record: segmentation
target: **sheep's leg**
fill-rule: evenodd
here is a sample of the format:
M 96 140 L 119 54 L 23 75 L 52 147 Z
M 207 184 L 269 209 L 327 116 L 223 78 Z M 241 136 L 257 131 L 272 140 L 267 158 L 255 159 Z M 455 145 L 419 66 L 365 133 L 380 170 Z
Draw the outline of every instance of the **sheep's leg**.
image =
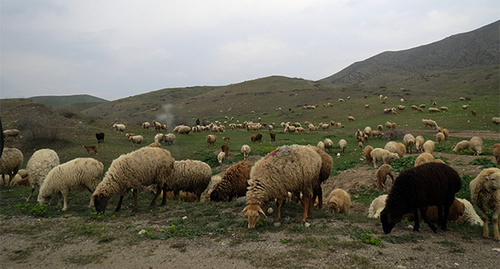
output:
M 483 230 L 483 237 L 489 237 L 489 233 L 488 220 L 488 216 L 484 213 L 486 212 L 482 212 L 482 219 L 484 223 L 483 225 L 484 229 Z
M 63 212 L 67 211 L 67 199 L 68 193 L 64 193 L 63 195 L 62 193 L 63 202 L 63 206 L 62 210 Z
M 419 225 L 418 210 L 416 207 L 413 211 L 414 219 L 414 226 L 413 231 L 414 231 L 418 232 L 419 230 Z
M 26 202 L 30 202 L 29 201 L 31 198 L 34 192 L 35 188 L 35 187 L 33 184 L 31 187 L 31 193 L 30 194 L 26 200 Z
M 94 196 L 91 194 L 89 205 L 88 207 L 90 208 L 94 207 L 94 203 L 95 205 L 94 200 Z
M 437 228 L 428 218 L 426 214 L 427 208 L 427 207 L 423 208 L 420 208 L 421 215 L 424 220 L 432 230 L 435 233 L 437 233 Z M 418 219 L 418 214 L 417 217 L 414 219 Z M 439 213 L 439 209 L 438 207 L 438 211 Z
M 312 197 L 308 194 L 303 194 L 302 198 L 304 210 L 302 219 L 302 223 L 303 221 L 304 223 L 310 214 L 309 212 L 311 204 L 312 204 Z
M 276 198 L 277 210 L 276 215 L 274 219 L 272 220 L 275 222 L 279 220 L 281 216 L 280 212 L 281 210 L 282 205 L 283 205 L 285 200 L 282 198 L 278 198 L 277 200 Z
M 137 195 L 138 191 L 135 189 L 134 188 L 133 192 L 134 208 L 133 206 L 132 212 L 137 212 L 138 208 L 137 201 Z
M 151 207 L 155 206 L 157 197 L 158 197 L 160 193 L 162 188 L 159 186 L 161 185 L 157 185 L 157 189 L 155 195 L 152 200 L 150 204 L 150 208 Z
M 163 193 L 161 206 L 165 206 L 166 205 L 167 195 L 167 187 L 165 184 L 162 189 Z
M 124 196 L 122 194 L 119 199 L 119 201 L 116 208 L 115 207 L 115 212 L 118 212 L 121 208 L 122 203 L 123 199 Z
M 174 198 L 176 201 L 180 201 L 180 199 L 179 192 L 181 191 L 177 190 L 174 190 Z
M 496 210 L 493 214 L 492 218 L 494 231 L 494 236 L 496 240 L 500 240 L 499 224 L 499 220 L 500 210 Z
M 438 206 L 438 215 L 440 223 L 441 228 L 443 231 L 447 230 L 447 222 L 449 214 L 450 206 L 451 208 L 451 204 L 452 203 L 441 206 Z M 441 209 L 444 209 L 444 213 L 443 216 L 440 215 L 441 211 Z M 451 200 L 452 202 L 454 201 L 452 200 Z

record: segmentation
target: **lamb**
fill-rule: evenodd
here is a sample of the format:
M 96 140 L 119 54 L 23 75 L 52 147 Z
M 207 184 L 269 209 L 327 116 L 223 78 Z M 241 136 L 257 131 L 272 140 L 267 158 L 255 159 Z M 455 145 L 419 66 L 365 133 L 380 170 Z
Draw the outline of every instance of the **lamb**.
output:
M 500 165 L 500 143 L 498 143 L 493 146 L 492 152 L 496 160 L 496 164 L 499 165 Z
M 131 141 L 135 144 L 140 144 L 144 141 L 144 137 L 141 135 L 136 135 L 134 136 L 130 136 L 129 139 Z
M 460 198 L 455 198 L 464 204 L 464 214 L 458 218 L 456 222 L 459 224 L 466 223 L 470 224 L 471 225 L 478 225 L 482 226 L 485 224 L 482 220 L 478 215 L 475 210 L 473 206 L 468 200 Z
M 489 237 L 488 217 L 485 213 L 491 209 L 493 212 L 492 219 L 493 223 L 494 235 L 495 240 L 500 240 L 499 224 L 500 206 L 500 168 L 488 168 L 482 170 L 476 178 L 470 182 L 471 200 L 482 212 L 482 219 L 484 223 L 483 234 L 484 237 Z
M 423 145 L 425 141 L 424 137 L 420 135 L 415 138 L 415 142 L 416 148 L 419 153 L 424 151 Z
M 367 163 L 371 163 L 373 162 L 373 158 L 371 156 L 371 152 L 373 149 L 373 147 L 369 145 L 368 146 L 367 145 L 363 151 Z
M 295 193 L 302 193 L 302 200 L 304 209 L 302 222 L 312 215 L 312 211 L 313 203 L 312 199 L 314 191 L 313 189 L 320 175 L 322 164 L 322 158 L 312 147 L 295 145 L 283 146 L 278 148 L 255 163 L 251 170 L 250 175 L 249 185 L 247 193 L 247 205 L 243 210 L 248 218 L 248 229 L 254 229 L 260 214 L 266 216 L 262 208 L 268 201 L 277 199 L 277 213 L 275 221 L 279 220 L 280 216 L 280 208 L 288 196 L 288 192 Z
M 331 213 L 341 213 L 348 214 L 350 209 L 351 204 L 351 200 L 350 196 L 345 190 L 341 189 L 334 189 L 329 195 L 327 198 L 328 203 L 327 201 L 328 208 Z
M 173 145 L 174 141 L 175 143 L 176 137 L 173 133 L 169 133 L 163 136 L 163 141 L 165 141 L 167 145 Z
M 469 148 L 473 150 L 475 153 L 475 155 L 479 156 L 482 152 L 482 150 L 483 142 L 481 138 L 477 136 L 475 136 L 471 138 L 469 142 Z
M 113 123 L 113 128 L 118 132 L 122 132 L 125 130 L 126 126 L 123 124 L 119 124 L 115 123 L 114 125 Z
M 201 197 L 201 193 L 207 188 L 212 176 L 212 171 L 209 165 L 204 162 L 196 160 L 182 160 L 180 161 L 175 161 L 172 173 L 167 178 L 165 182 L 164 191 L 173 191 L 175 199 L 179 200 L 179 192 L 182 191 L 194 193 L 197 197 L 196 201 L 199 202 Z
M 5 181 L 5 176 L 8 175 L 9 177 L 9 186 L 11 181 L 18 172 L 24 160 L 24 156 L 20 150 L 16 148 L 12 148 L 4 147 L 0 159 L 0 173 L 2 177 L 2 181 Z
M 415 138 L 412 134 L 408 133 L 409 134 L 405 134 L 405 136 L 403 138 L 403 143 L 405 144 L 406 152 L 407 153 L 412 153 L 412 149 L 415 144 Z
M 208 145 L 208 147 L 214 146 L 215 143 L 217 139 L 217 136 L 213 134 L 208 135 L 206 136 L 206 140 Z
M 174 165 L 174 160 L 171 156 L 170 152 L 162 148 L 148 147 L 144 147 L 127 154 L 123 154 L 112 162 L 102 181 L 97 187 L 93 194 L 96 211 L 100 214 L 104 212 L 108 202 L 111 197 L 117 195 L 121 196 L 115 211 L 119 211 L 124 195 L 128 190 L 133 189 L 134 205 L 132 211 L 134 212 L 138 210 L 137 201 L 137 191 L 144 186 L 148 186 L 156 184 L 157 189 L 156 194 L 149 206 L 154 206 L 157 198 L 163 188 L 163 195 L 162 206 L 166 204 L 166 181 L 168 177 L 172 172 Z
M 389 195 L 385 194 L 379 196 L 373 200 L 369 207 L 368 216 L 368 217 L 375 218 L 379 218 L 382 211 L 385 208 L 386 200 L 388 196 Z
M 224 161 L 226 157 L 226 155 L 224 151 L 222 151 L 217 155 L 217 159 L 220 165 L 221 163 L 222 165 L 223 160 Z
M 385 145 L 384 149 L 389 151 L 393 153 L 397 153 L 400 159 L 405 154 L 406 148 L 404 144 L 397 142 L 393 141 L 390 141 Z
M 62 211 L 66 211 L 68 207 L 67 201 L 70 191 L 74 190 L 83 191 L 89 191 L 93 193 L 103 174 L 104 164 L 92 158 L 77 158 L 62 164 L 61 164 L 53 168 L 47 175 L 40 188 L 38 196 L 38 203 L 42 204 L 46 204 L 54 197 L 62 197 L 64 202 Z M 90 208 L 95 205 L 92 195 L 91 197 L 89 207 Z
M 9 137 L 17 137 L 19 134 L 19 130 L 17 129 L 8 129 L 4 131 L 3 132 L 4 138 L 7 139 Z
M 377 187 L 380 188 L 381 188 L 385 187 L 386 177 L 389 176 L 390 176 L 393 183 L 394 183 L 394 176 L 392 171 L 392 167 L 388 164 L 384 164 L 378 168 L 376 172 L 377 183 Z
M 416 217 L 419 210 L 424 220 L 435 233 L 438 229 L 430 222 L 425 213 L 428 207 L 433 205 L 438 207 L 439 225 L 442 230 L 446 230 L 449 209 L 455 198 L 455 194 L 461 189 L 461 179 L 458 173 L 452 168 L 444 164 L 436 163 L 427 163 L 417 167 L 411 168 L 404 171 L 397 177 L 386 201 L 386 205 L 384 209 L 381 213 L 381 222 L 385 233 L 389 234 L 396 224 L 401 221 L 404 214 L 412 212 Z M 419 231 L 419 223 L 418 218 L 415 219 L 414 231 Z
M 50 149 L 41 149 L 34 152 L 27 164 L 26 169 L 28 173 L 31 187 L 31 192 L 26 201 L 27 202 L 29 201 L 35 190 L 36 186 L 41 186 L 44 180 L 47 175 L 52 169 L 60 164 L 60 161 L 58 155 L 54 150 Z
M 440 144 L 445 140 L 445 136 L 442 132 L 438 132 L 437 134 L 436 132 L 436 141 Z
M 98 133 L 95 134 L 95 135 L 98 142 L 99 143 L 104 142 L 105 134 L 102 132 Z
M 468 140 L 463 140 L 459 142 L 455 145 L 455 146 L 453 150 L 454 153 L 459 154 L 461 151 L 469 149 L 470 144 Z
M 341 139 L 340 141 L 339 139 L 338 145 L 340 149 L 341 149 L 344 154 L 345 152 L 346 147 L 347 149 L 347 141 L 345 139 Z
M 370 155 L 373 161 L 374 167 L 375 168 L 377 168 L 377 165 L 379 161 L 383 161 L 383 163 L 389 164 L 393 162 L 394 160 L 399 158 L 398 154 L 397 153 L 393 153 L 387 150 L 379 148 L 374 148 L 370 153 Z
M 241 150 L 242 154 L 243 152 L 244 158 L 245 159 L 247 159 L 251 150 L 250 146 L 245 144 L 246 145 L 242 145 Z
M 428 140 L 424 143 L 423 148 L 424 148 L 424 152 L 429 153 L 435 152 L 434 151 L 435 147 L 435 143 L 432 140 Z
M 142 124 L 142 128 L 149 130 L 148 129 L 150 128 L 151 124 L 148 122 L 143 122 Z
M 329 152 L 331 152 L 333 148 L 333 141 L 331 139 L 327 138 L 323 141 L 325 148 L 325 150 Z
M 98 154 L 97 147 L 98 146 L 92 145 L 88 146 L 84 145 L 82 146 L 87 152 L 87 154 L 89 154 L 91 150 L 92 151 L 97 155 Z
M 214 186 L 212 191 L 210 194 L 210 201 L 229 201 L 233 199 L 238 197 L 245 196 L 247 189 L 248 185 L 248 181 L 250 177 L 250 171 L 253 164 L 247 161 L 241 161 L 236 164 L 229 167 L 224 174 L 221 180 Z

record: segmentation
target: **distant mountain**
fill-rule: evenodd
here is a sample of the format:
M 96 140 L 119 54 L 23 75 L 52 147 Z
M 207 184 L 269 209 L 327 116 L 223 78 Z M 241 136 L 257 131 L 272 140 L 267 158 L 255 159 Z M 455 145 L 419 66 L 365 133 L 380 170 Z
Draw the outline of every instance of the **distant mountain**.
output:
M 470 32 L 454 35 L 437 42 L 406 50 L 400 51 L 387 51 L 363 61 L 357 62 L 351 65 L 339 72 L 321 80 L 336 83 L 343 83 L 356 84 L 368 82 L 370 79 L 384 77 L 390 78 L 405 76 L 410 76 L 442 70 L 482 67 L 494 65 L 498 66 L 500 62 L 500 56 L 499 52 L 500 44 L 500 21 L 495 22 Z

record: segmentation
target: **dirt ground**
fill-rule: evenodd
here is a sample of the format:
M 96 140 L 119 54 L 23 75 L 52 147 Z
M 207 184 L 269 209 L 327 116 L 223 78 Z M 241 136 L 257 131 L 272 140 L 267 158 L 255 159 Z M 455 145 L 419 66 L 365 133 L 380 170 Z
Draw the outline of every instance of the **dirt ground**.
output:
M 291 234 L 286 231 L 259 233 L 256 239 L 244 238 L 237 234 L 226 234 L 215 237 L 204 236 L 191 239 L 175 238 L 164 240 L 146 240 L 130 247 L 119 240 L 103 244 L 94 239 L 73 239 L 62 245 L 54 245 L 44 240 L 43 236 L 32 236 L 24 234 L 8 233 L 0 234 L 1 249 L 0 254 L 0 268 L 239 268 L 376 268 L 500 268 L 500 242 L 482 237 L 480 228 L 474 234 L 452 229 L 433 233 L 424 222 L 419 233 L 413 233 L 411 225 L 398 224 L 390 235 L 401 236 L 418 235 L 415 240 L 396 244 L 385 242 L 383 248 L 371 245 L 362 248 L 342 247 L 318 249 L 302 245 L 282 243 L 293 236 L 295 241 L 307 236 L 303 234 Z M 336 187 L 351 191 L 358 190 L 364 186 L 373 187 L 375 170 L 371 166 L 367 165 L 344 171 L 324 183 L 323 187 L 324 197 Z M 310 219 L 310 226 L 335 228 L 350 227 L 355 225 L 374 232 L 374 236 L 383 238 L 382 227 L 378 221 L 358 221 L 350 219 Z M 450 165 L 461 174 L 478 175 L 481 166 L 467 165 L 475 156 L 435 153 L 448 158 Z M 94 255 L 98 262 L 83 265 L 68 262 L 68 258 L 76 254 Z M 354 202 L 350 214 L 367 215 L 368 205 Z M 11 259 L 17 254 L 32 245 L 36 251 L 27 259 Z M 12 224 L 35 225 L 39 220 L 35 218 L 9 219 Z M 337 235 L 339 240 L 348 242 L 353 240 L 348 235 Z

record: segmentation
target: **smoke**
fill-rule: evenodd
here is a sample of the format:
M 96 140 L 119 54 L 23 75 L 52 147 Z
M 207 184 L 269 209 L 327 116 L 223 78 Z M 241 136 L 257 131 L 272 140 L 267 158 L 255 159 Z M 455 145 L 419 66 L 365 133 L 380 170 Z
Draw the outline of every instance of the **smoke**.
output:
M 167 128 L 171 129 L 173 128 L 175 116 L 174 115 L 171 111 L 174 106 L 171 104 L 167 104 L 162 106 L 162 110 L 163 112 L 157 115 L 156 118 L 157 120 L 163 124 L 167 124 Z

